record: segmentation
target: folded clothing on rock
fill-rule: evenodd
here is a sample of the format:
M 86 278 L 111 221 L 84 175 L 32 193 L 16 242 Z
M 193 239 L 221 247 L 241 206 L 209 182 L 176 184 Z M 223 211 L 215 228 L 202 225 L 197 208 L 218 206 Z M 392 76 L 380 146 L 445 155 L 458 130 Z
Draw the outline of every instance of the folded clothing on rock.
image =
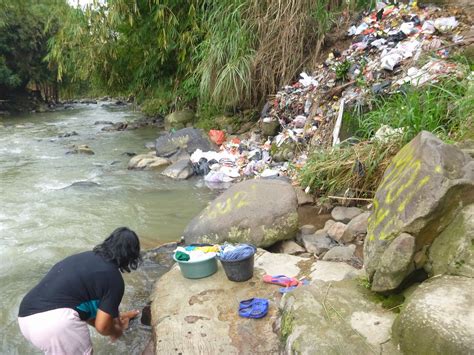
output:
M 187 250 L 187 248 L 179 247 L 175 250 L 174 258 L 179 261 L 194 262 L 202 261 L 210 259 L 215 257 L 216 255 L 217 246 L 213 247 L 191 247 L 191 250 Z M 186 256 L 189 258 L 186 260 Z
M 255 254 L 256 248 L 249 244 L 242 244 L 234 245 L 226 243 L 220 247 L 220 252 L 219 250 L 218 256 L 220 260 L 229 261 L 236 261 L 245 259 Z

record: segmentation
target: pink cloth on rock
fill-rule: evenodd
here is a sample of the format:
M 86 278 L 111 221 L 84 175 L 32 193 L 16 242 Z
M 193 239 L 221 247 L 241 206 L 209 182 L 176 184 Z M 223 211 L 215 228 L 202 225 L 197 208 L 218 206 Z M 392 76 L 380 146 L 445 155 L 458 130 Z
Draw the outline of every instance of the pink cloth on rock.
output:
M 79 354 L 88 355 L 92 354 L 92 345 L 88 326 L 85 321 L 81 321 L 78 314 L 75 310 L 68 308 L 60 308 L 53 310 L 39 313 L 25 317 L 18 317 L 19 326 L 22 333 L 28 341 L 48 355 L 64 355 Z

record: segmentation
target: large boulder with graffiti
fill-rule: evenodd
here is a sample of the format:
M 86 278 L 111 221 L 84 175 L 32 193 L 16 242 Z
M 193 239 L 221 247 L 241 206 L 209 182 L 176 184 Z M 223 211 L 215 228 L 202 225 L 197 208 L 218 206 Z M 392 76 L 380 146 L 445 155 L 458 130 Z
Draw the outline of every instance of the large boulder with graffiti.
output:
M 423 131 L 399 151 L 385 172 L 383 179 L 377 190 L 374 201 L 374 209 L 369 219 L 367 235 L 364 246 L 364 263 L 373 291 L 384 292 L 396 289 L 411 272 L 417 269 L 430 267 L 434 262 L 429 258 L 440 254 L 439 252 L 430 254 L 430 247 L 447 227 L 454 229 L 453 222 L 466 220 L 460 214 L 466 215 L 466 207 L 474 203 L 474 160 L 454 146 L 446 144 L 430 133 Z M 471 237 L 463 231 L 464 235 L 453 234 L 452 239 L 448 236 L 443 239 L 447 249 L 452 242 L 468 250 L 463 252 L 457 249 L 455 255 L 469 255 L 470 243 L 459 241 Z M 440 267 L 440 262 L 453 262 L 453 260 L 436 261 L 437 270 L 448 270 L 452 267 Z M 457 260 L 461 264 L 467 261 Z M 455 230 L 461 231 L 466 229 L 459 228 Z
M 234 243 L 250 243 L 259 247 L 267 247 L 279 241 L 294 238 L 298 229 L 297 199 L 296 194 L 291 184 L 281 180 L 247 180 L 233 186 L 218 197 L 205 209 L 190 222 L 184 233 L 184 237 L 187 244 L 194 243 L 221 243 L 226 241 Z

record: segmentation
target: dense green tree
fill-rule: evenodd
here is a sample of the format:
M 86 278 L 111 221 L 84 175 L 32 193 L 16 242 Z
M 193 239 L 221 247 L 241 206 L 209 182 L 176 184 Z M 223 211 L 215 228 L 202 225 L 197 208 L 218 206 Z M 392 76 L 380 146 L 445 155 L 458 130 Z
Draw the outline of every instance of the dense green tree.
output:
M 57 31 L 60 25 L 61 14 L 70 8 L 65 0 L 20 0 L 16 1 L 0 0 L 0 96 L 5 97 L 24 91 L 28 84 L 35 85 L 41 88 L 47 88 L 53 86 L 56 81 L 56 74 L 54 66 L 49 66 L 44 59 L 48 52 L 47 42 Z

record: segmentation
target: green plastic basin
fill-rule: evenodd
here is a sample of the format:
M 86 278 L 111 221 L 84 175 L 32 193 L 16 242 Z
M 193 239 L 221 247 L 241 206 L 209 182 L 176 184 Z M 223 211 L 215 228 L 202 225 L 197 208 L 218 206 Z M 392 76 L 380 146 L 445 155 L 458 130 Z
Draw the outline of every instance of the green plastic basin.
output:
M 186 278 L 191 279 L 195 279 L 204 278 L 209 276 L 213 274 L 217 271 L 217 261 L 215 256 L 208 259 L 195 262 L 183 261 L 176 260 L 173 254 L 173 258 L 178 264 L 182 274 Z

